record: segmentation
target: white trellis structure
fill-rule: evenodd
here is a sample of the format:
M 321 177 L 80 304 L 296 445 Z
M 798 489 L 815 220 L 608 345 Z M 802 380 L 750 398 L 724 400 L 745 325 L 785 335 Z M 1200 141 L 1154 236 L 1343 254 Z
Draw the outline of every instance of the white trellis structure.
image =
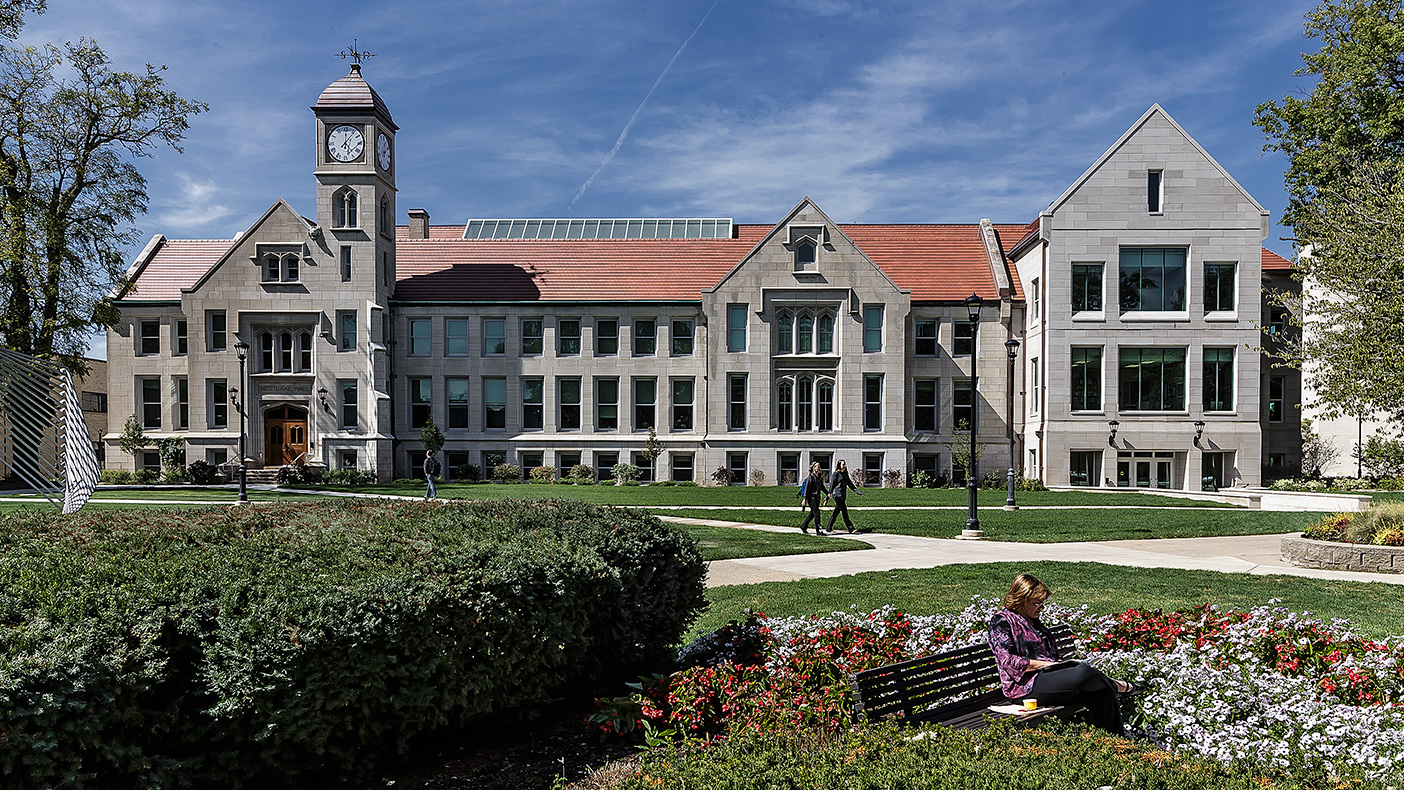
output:
M 57 364 L 0 348 L 0 460 L 11 474 L 67 513 L 77 512 L 87 501 L 97 486 L 99 473 L 96 454 L 89 439 L 78 396 L 69 371 Z

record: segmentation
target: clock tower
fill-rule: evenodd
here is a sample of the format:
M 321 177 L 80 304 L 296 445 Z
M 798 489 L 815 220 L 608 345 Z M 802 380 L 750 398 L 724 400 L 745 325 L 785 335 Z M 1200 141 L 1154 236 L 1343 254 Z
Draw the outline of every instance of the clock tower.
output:
M 395 278 L 395 225 L 396 221 L 395 150 L 396 127 L 384 102 L 362 77 L 360 62 L 354 62 L 347 75 L 327 86 L 312 109 L 316 118 L 317 222 L 351 289 L 381 304 L 393 293 Z

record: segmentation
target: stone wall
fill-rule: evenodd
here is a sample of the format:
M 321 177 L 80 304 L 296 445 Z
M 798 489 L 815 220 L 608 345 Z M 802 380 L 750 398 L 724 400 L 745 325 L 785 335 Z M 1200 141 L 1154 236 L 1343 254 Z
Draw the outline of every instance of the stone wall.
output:
M 1371 572 L 1404 573 L 1404 547 L 1379 546 L 1368 544 L 1356 544 L 1305 539 L 1302 532 L 1282 537 L 1281 556 L 1285 562 L 1302 567 Z

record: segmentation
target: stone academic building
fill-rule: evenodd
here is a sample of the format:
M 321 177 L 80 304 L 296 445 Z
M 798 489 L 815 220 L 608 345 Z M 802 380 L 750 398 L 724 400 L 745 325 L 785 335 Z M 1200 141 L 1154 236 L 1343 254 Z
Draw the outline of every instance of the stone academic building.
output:
M 1268 465 L 1292 465 L 1299 454 L 1296 377 L 1273 369 L 1259 348 L 1274 317 L 1262 297 L 1264 286 L 1289 284 L 1288 262 L 1263 249 L 1269 214 L 1161 108 L 1153 106 L 1032 223 L 836 224 L 808 197 L 770 225 L 737 224 L 726 218 L 472 219 L 456 225 L 430 225 L 428 212 L 412 208 L 397 226 L 395 122 L 355 65 L 314 104 L 316 217 L 303 217 L 281 199 L 232 240 L 175 240 L 156 235 L 132 265 L 133 284 L 118 296 L 123 322 L 108 335 L 110 426 L 135 413 L 151 437 L 184 436 L 189 458 L 223 465 L 237 459 L 240 422 L 234 401 L 246 404 L 248 455 L 254 467 L 305 461 L 375 470 L 382 479 L 414 475 L 423 456 L 418 430 L 431 416 L 446 435 L 445 464 L 552 466 L 638 464 L 648 479 L 709 481 L 721 466 L 739 483 L 791 482 L 810 463 L 961 477 L 951 462 L 953 440 L 977 415 L 984 470 L 1006 468 L 1011 441 L 1023 474 L 1051 484 L 1198 489 L 1208 477 L 1219 485 L 1258 484 Z M 157 463 L 125 455 L 109 432 L 107 458 L 113 467 Z M 662 451 L 651 466 L 642 455 L 651 428 Z M 984 302 L 974 326 L 965 300 L 974 293 Z M 247 383 L 240 381 L 240 344 L 247 344 Z M 1012 364 L 1005 345 L 1021 343 Z

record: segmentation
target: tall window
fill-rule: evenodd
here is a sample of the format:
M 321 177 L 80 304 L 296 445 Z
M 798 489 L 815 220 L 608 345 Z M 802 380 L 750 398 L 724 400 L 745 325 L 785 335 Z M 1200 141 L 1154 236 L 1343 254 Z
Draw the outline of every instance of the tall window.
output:
M 429 319 L 411 319 L 409 323 L 410 346 L 409 351 L 409 356 L 429 356 L 431 352 L 431 324 Z
M 1029 302 L 1030 318 L 1036 320 L 1040 317 L 1041 303 L 1041 283 L 1039 278 L 1033 278 L 1031 282 L 1031 290 L 1029 296 Z
M 1103 277 L 1104 263 L 1073 263 L 1072 268 L 1072 312 L 1101 312 L 1103 308 Z
M 793 405 L 793 397 L 794 385 L 790 380 L 779 382 L 776 399 L 777 407 L 776 419 L 777 429 L 783 431 L 788 431 L 792 429 Z
M 335 227 L 342 228 L 358 227 L 357 194 L 349 188 L 338 191 L 333 198 L 333 219 Z
M 1284 376 L 1271 376 L 1269 380 L 1268 415 L 1268 422 L 1279 423 L 1284 421 L 1286 390 L 1286 381 Z
M 539 355 L 543 353 L 544 342 L 543 323 L 542 319 L 526 319 L 521 322 L 521 351 L 522 355 Z
M 272 332 L 260 332 L 258 339 L 260 370 L 263 372 L 272 372 L 274 368 L 275 351 L 274 350 L 274 337 Z
M 685 356 L 693 354 L 695 325 L 692 319 L 674 319 L 671 323 L 672 356 Z
M 789 354 L 793 352 L 793 318 L 790 314 L 786 313 L 778 316 L 777 323 L 777 354 Z
M 743 304 L 732 304 L 727 306 L 727 352 L 742 352 L 746 350 L 747 343 L 746 339 L 747 305 Z
M 278 372 L 291 372 L 294 368 L 294 340 L 292 332 L 288 331 L 283 331 L 278 334 L 277 338 L 278 346 Z
M 558 344 L 558 356 L 578 356 L 581 351 L 581 325 L 578 319 L 559 320 L 557 324 Z
M 1101 451 L 1071 451 L 1070 456 L 1070 486 L 1098 486 L 1100 482 Z
M 1163 171 L 1158 169 L 1147 170 L 1147 185 L 1148 209 L 1149 213 L 1158 213 L 1162 212 L 1163 184 Z
M 799 316 L 797 323 L 797 338 L 796 353 L 801 354 L 808 354 L 813 352 L 813 316 L 806 313 Z
M 747 376 L 743 374 L 728 374 L 728 430 L 745 430 L 746 424 Z
M 189 393 L 188 378 L 184 377 L 173 378 L 174 391 L 175 430 L 189 430 Z
M 283 282 L 295 282 L 299 280 L 299 258 L 295 255 L 288 255 L 283 257 Z
M 864 333 L 863 348 L 864 352 L 878 352 L 882 350 L 883 308 L 879 306 L 866 306 L 864 310 Z
M 952 403 L 952 429 L 960 431 L 970 431 L 973 423 L 973 395 L 970 379 L 962 379 L 953 382 Z
M 558 430 L 567 431 L 575 431 L 581 429 L 581 378 L 558 378 L 558 395 L 559 407 Z
M 1072 347 L 1071 352 L 1071 410 L 1076 411 L 1092 411 L 1101 410 L 1102 349 L 1098 347 Z
M 816 386 L 817 403 L 816 414 L 816 426 L 818 431 L 833 431 L 833 402 L 834 386 L 832 382 L 821 380 Z
M 532 431 L 542 430 L 544 426 L 544 383 L 542 378 L 535 377 L 521 379 L 522 395 L 522 429 Z
M 813 380 L 807 377 L 802 377 L 796 381 L 796 428 L 801 431 L 809 431 L 812 427 L 813 393 Z
M 139 322 L 139 355 L 158 355 L 160 351 L 160 320 L 144 320 Z
M 974 327 L 972 322 L 958 320 L 953 322 L 953 356 L 969 356 L 973 354 L 974 342 Z
M 938 388 L 937 381 L 933 379 L 919 379 L 914 382 L 914 427 L 915 431 L 936 432 L 938 424 L 937 416 L 938 404 Z
M 748 453 L 744 452 L 727 452 L 727 463 L 731 484 L 740 485 L 746 485 L 747 481 L 748 467 Z
M 176 319 L 175 324 L 174 349 L 172 354 L 182 356 L 188 354 L 188 322 L 184 319 Z
M 159 378 L 143 378 L 138 381 L 143 428 L 160 428 L 162 423 L 162 400 Z
M 445 356 L 467 356 L 469 352 L 468 339 L 468 320 L 461 318 L 450 318 L 445 321 Z
M 656 354 L 656 321 L 649 319 L 638 319 L 633 322 L 633 356 L 650 356 Z
M 215 430 L 228 428 L 228 391 L 227 379 L 206 379 L 207 424 L 210 429 Z
M 617 430 L 619 426 L 618 414 L 619 382 L 617 378 L 603 378 L 595 380 L 596 399 L 596 430 Z
M 657 383 L 655 378 L 635 378 L 633 382 L 634 408 L 635 408 L 633 430 L 640 431 L 656 426 L 656 411 Z
M 1234 387 L 1233 360 L 1233 348 L 1203 348 L 1203 410 L 1208 411 L 1231 411 L 1234 407 L 1233 393 Z
M 1230 311 L 1235 309 L 1236 263 L 1206 263 L 1204 288 L 1205 312 Z
M 1121 348 L 1119 352 L 1119 371 L 1120 409 L 1125 410 L 1182 411 L 1186 408 L 1185 395 L 1185 373 L 1186 351 L 1182 349 L 1144 348 Z
M 834 329 L 834 317 L 826 313 L 819 316 L 817 322 L 817 352 L 821 354 L 828 354 L 833 353 Z
M 343 351 L 355 351 L 357 344 L 357 313 L 349 311 L 338 311 L 339 335 L 338 350 Z
M 227 333 L 226 312 L 222 310 L 206 310 L 207 351 L 214 352 L 225 351 L 227 347 Z
M 487 356 L 498 356 L 505 355 L 505 319 L 483 319 L 483 325 L 484 345 L 483 354 Z
M 310 372 L 312 368 L 312 355 L 313 349 L 312 340 L 312 336 L 310 332 L 300 332 L 297 337 L 297 352 L 298 356 L 297 369 L 301 372 Z
M 341 417 L 341 429 L 346 430 L 355 430 L 358 426 L 358 386 L 355 380 L 342 380 L 337 383 L 340 391 Z
M 938 352 L 938 321 L 934 319 L 919 319 L 914 322 L 914 345 L 913 352 L 915 356 L 936 356 Z
M 432 378 L 410 378 L 409 382 L 410 396 L 410 428 L 422 428 L 431 419 L 432 395 Z
M 381 233 L 385 235 L 389 235 L 393 227 L 389 206 L 388 197 L 382 196 L 379 206 L 379 228 Z
M 342 282 L 350 282 L 352 279 L 352 248 L 349 246 L 341 246 L 339 251 L 340 269 L 341 278 Z
M 880 431 L 882 427 L 881 413 L 882 409 L 882 375 L 864 375 L 864 431 Z
M 596 321 L 596 347 L 595 352 L 597 356 L 611 356 L 618 353 L 618 321 L 614 319 L 602 319 Z
M 1031 384 L 1029 396 L 1030 410 L 1035 414 L 1039 412 L 1041 397 L 1041 367 L 1039 358 L 1036 357 L 1031 359 L 1030 370 L 1031 379 L 1030 384 Z
M 1120 255 L 1120 290 L 1121 308 L 1122 312 L 1143 311 L 1186 311 L 1186 265 L 1187 251 L 1183 248 L 1122 248 Z
M 694 383 L 694 378 L 679 378 L 671 381 L 672 396 L 672 431 L 693 431 Z
M 484 426 L 485 430 L 506 430 L 506 379 L 499 377 L 483 378 Z
M 470 385 L 468 377 L 454 377 L 445 379 L 445 385 L 447 409 L 447 428 L 465 430 L 470 428 Z
M 281 275 L 281 263 L 279 257 L 274 254 L 267 254 L 263 261 L 263 273 L 262 280 L 266 283 L 274 283 L 279 282 Z

